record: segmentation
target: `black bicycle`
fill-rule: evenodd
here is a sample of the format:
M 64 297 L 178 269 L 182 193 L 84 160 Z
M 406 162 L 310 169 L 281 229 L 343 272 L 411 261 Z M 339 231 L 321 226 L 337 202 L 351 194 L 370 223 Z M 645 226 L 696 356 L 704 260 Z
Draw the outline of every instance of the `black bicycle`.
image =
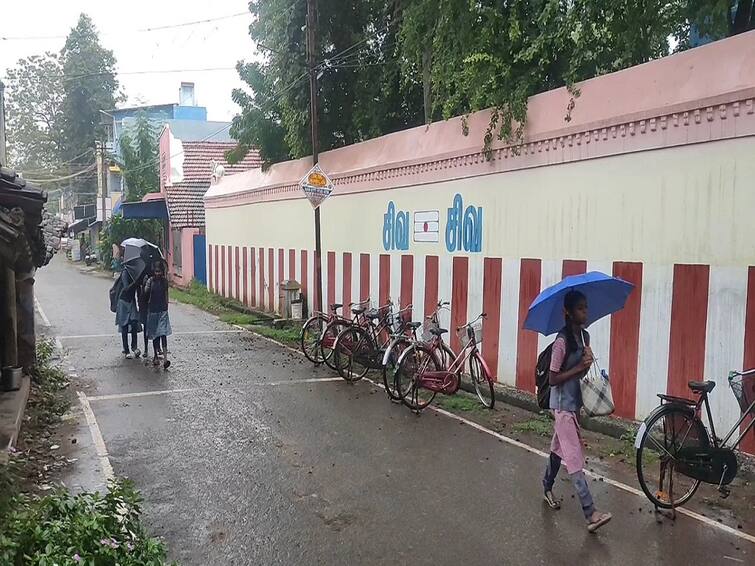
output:
M 662 402 L 645 420 L 638 431 L 635 442 L 637 475 L 641 488 L 656 508 L 671 509 L 685 504 L 694 494 L 701 482 L 716 485 L 722 497 L 727 497 L 730 492 L 728 486 L 737 475 L 737 449 L 743 438 L 752 430 L 755 423 L 755 369 L 742 372 L 731 372 L 728 377 L 729 384 L 741 408 L 742 416 L 722 440 L 717 437 L 708 397 L 716 385 L 715 381 L 689 382 L 689 389 L 698 396 L 696 400 L 661 394 L 657 394 Z M 728 444 L 748 416 L 752 418 L 732 444 Z M 710 433 L 700 418 L 703 405 L 710 425 Z

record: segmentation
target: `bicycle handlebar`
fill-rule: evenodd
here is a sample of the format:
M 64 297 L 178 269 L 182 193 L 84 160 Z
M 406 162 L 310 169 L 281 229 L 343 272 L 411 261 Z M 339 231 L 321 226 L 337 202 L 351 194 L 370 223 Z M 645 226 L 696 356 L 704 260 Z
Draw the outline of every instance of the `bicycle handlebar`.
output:
M 457 332 L 464 328 L 470 327 L 473 324 L 479 320 L 487 317 L 487 314 L 483 312 L 476 318 L 456 328 Z
M 748 370 L 744 370 L 741 372 L 736 371 L 732 371 L 732 373 L 738 376 L 743 376 L 741 377 L 748 376 L 754 374 L 755 374 L 755 368 Z

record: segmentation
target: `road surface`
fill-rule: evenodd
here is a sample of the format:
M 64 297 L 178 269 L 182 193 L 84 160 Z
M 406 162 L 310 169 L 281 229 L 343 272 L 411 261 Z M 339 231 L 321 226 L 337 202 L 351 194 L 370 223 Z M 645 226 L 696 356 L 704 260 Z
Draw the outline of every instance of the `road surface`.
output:
M 541 503 L 543 458 L 451 418 L 428 410 L 420 418 L 389 402 L 383 392 L 368 382 L 351 385 L 336 379 L 324 368 L 315 369 L 298 355 L 249 333 L 241 332 L 192 307 L 171 303 L 170 317 L 175 334 L 170 340 L 173 366 L 167 373 L 123 358 L 107 302 L 110 281 L 84 273 L 60 256 L 37 276 L 37 299 L 51 326 L 46 332 L 59 337 L 67 353 L 66 364 L 77 376 L 75 387 L 85 393 L 115 474 L 132 478 L 145 497 L 145 519 L 153 534 L 165 537 L 171 556 L 184 565 L 370 565 L 617 564 L 735 564 L 755 562 L 755 544 L 689 517 L 680 516 L 675 523 L 657 524 L 646 500 L 598 480 L 590 483 L 598 507 L 613 512 L 614 520 L 597 534 L 588 534 L 570 483 L 559 481 L 557 491 L 565 497 L 563 509 L 554 513 Z M 81 446 L 91 452 L 97 447 L 91 439 L 82 439 Z M 100 462 L 91 454 L 77 465 L 88 466 Z

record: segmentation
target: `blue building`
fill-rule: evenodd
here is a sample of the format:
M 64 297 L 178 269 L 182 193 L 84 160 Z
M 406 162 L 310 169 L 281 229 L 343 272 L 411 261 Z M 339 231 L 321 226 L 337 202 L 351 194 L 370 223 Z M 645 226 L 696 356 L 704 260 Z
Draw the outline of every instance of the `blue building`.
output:
M 155 135 L 159 136 L 164 126 L 169 123 L 173 132 L 184 132 L 185 137 L 191 140 L 226 142 L 232 141 L 228 133 L 228 122 L 207 121 L 207 107 L 196 105 L 195 88 L 194 83 L 182 81 L 179 91 L 179 103 L 173 103 L 120 108 L 102 112 L 102 119 L 107 131 L 106 151 L 114 158 L 109 162 L 107 185 L 112 206 L 116 205 L 126 188 L 118 163 L 121 159 L 120 139 L 122 134 L 133 127 L 139 114 L 145 114 L 155 127 Z

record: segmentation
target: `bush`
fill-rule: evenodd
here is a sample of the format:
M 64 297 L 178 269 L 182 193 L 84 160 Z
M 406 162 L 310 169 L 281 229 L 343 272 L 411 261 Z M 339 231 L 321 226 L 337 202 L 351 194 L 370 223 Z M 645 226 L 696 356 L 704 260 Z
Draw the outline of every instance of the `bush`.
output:
M 64 488 L 40 500 L 18 495 L 8 515 L 2 518 L 3 530 L 0 534 L 0 563 L 15 566 L 30 565 L 90 566 L 112 564 L 124 566 L 157 566 L 166 564 L 166 551 L 162 542 L 148 536 L 141 522 L 141 499 L 131 483 L 125 480 L 110 481 L 108 494 L 88 493 L 73 496 Z

